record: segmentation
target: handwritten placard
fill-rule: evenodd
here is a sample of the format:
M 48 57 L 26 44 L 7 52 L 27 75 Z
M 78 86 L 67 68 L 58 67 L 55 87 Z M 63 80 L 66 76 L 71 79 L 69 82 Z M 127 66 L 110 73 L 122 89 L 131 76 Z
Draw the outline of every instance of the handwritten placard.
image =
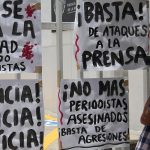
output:
M 43 148 L 44 125 L 43 116 L 43 106 L 42 95 L 39 84 L 37 80 L 25 80 L 21 81 L 15 80 L 3 80 L 5 81 L 0 81 L 0 121 L 1 119 L 0 128 L 0 149 L 2 150 L 6 149 L 19 150 L 42 150 Z
M 76 39 L 75 43 L 76 47 L 75 57 L 77 62 L 80 66 L 82 70 L 96 70 L 100 71 L 115 70 L 124 69 L 129 70 L 136 69 L 145 68 L 150 61 L 147 56 L 148 54 L 148 18 L 149 8 L 148 10 L 149 5 L 147 0 L 101 0 L 78 0 L 77 2 L 76 23 L 75 27 Z
M 129 121 L 128 114 L 129 116 L 128 109 L 128 96 L 124 82 L 124 79 L 84 79 L 82 80 L 62 80 L 61 85 L 60 91 L 58 96 L 59 100 L 59 125 L 60 145 L 62 146 L 62 150 L 66 150 L 71 149 L 76 150 L 87 149 L 85 150 L 101 149 L 117 147 L 129 147 Z
M 6 73 L 13 72 L 34 72 L 36 66 L 41 66 L 41 28 L 40 11 L 40 7 L 35 7 L 40 4 L 40 0 L 1 0 L 0 3 L 0 39 L 1 37 L 0 44 L 0 72 L 8 72 Z

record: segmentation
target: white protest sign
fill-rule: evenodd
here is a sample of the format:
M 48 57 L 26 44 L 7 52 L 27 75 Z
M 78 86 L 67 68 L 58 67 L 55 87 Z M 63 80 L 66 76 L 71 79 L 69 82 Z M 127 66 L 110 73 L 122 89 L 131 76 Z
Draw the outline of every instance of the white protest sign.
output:
M 149 5 L 147 0 L 87 0 L 77 0 L 77 7 L 75 29 L 76 38 L 75 41 L 75 46 L 76 50 L 75 53 L 75 57 L 77 62 L 80 66 L 82 70 L 96 70 L 100 71 L 115 70 L 124 69 L 128 70 L 145 68 L 150 61 L 147 56 L 148 52 L 148 28 L 149 16 L 148 18 L 149 8 L 148 10 Z
M 42 150 L 43 148 L 44 125 L 43 116 L 43 103 L 42 94 L 40 88 L 39 81 L 37 80 L 25 80 L 21 81 L 17 80 L 1 80 L 0 83 L 0 121 L 1 119 L 0 128 L 0 149 L 3 150 L 36 150 Z
M 62 80 L 59 95 L 59 128 L 60 142 L 63 150 L 82 150 L 80 149 L 92 150 L 94 149 L 99 150 L 107 148 L 118 147 L 129 147 L 129 121 L 128 114 L 129 116 L 128 109 L 128 95 L 124 83 L 124 79 L 111 79 L 94 79 L 72 80 Z
M 0 44 L 0 72 L 8 72 L 6 73 L 13 72 L 34 72 L 36 66 L 41 66 L 41 17 L 40 4 L 40 0 L 1 0 L 0 3 L 0 39 L 1 37 Z M 38 7 L 36 6 L 39 5 Z

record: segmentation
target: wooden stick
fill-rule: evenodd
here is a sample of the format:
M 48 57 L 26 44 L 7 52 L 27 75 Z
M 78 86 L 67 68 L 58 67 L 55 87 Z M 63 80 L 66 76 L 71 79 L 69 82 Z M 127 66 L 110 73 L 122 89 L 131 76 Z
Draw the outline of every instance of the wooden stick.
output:
M 61 79 L 61 71 L 59 69 L 57 72 L 57 87 L 60 87 Z
M 36 66 L 35 69 L 34 73 L 37 73 L 42 74 L 42 66 Z
M 79 72 L 80 68 L 79 64 L 77 64 L 77 65 L 77 69 Z
M 37 3 L 33 5 L 32 4 L 32 8 L 35 10 L 41 10 L 41 3 Z
M 58 140 L 59 144 L 59 150 L 62 150 L 63 146 L 62 148 L 62 144 L 60 140 L 61 139 Z
M 124 86 L 127 87 L 128 85 L 128 80 L 124 80 Z
M 33 72 L 38 74 L 38 78 L 40 78 L 42 73 L 42 66 L 36 66 L 35 69 L 36 70 Z M 42 81 L 43 80 L 39 81 L 39 84 L 41 88 L 42 86 Z

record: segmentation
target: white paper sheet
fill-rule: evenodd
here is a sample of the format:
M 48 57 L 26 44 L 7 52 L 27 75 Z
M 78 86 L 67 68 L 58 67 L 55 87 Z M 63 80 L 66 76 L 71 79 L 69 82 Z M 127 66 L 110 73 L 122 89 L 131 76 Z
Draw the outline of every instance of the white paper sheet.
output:
M 126 69 L 124 70 L 142 69 L 146 67 L 150 61 L 147 56 L 149 52 L 148 47 L 148 22 L 149 5 L 147 0 L 87 0 L 77 0 L 77 7 L 75 29 L 75 57 L 77 62 L 80 66 L 82 70 L 93 70 L 102 71 L 115 70 L 119 70 Z
M 41 54 L 41 11 L 38 7 L 38 9 L 34 9 L 34 5 L 41 2 L 39 1 L 41 0 L 12 0 L 8 1 L 4 0 L 1 0 L 0 3 L 0 73 L 5 72 L 9 73 L 16 72 L 14 73 L 23 72 L 35 72 L 36 66 L 41 66 L 41 59 L 42 61 Z
M 25 80 L 21 81 L 17 80 L 3 80 L 1 81 L 0 82 L 0 121 L 1 119 L 0 126 L 0 149 L 11 150 L 11 149 L 16 150 L 42 150 L 43 148 L 44 125 L 44 119 L 43 114 L 44 116 L 43 110 L 44 112 L 43 103 L 42 92 L 40 88 L 39 81 L 37 80 Z
M 62 150 L 79 150 L 83 149 L 90 150 L 94 150 L 92 149 L 99 150 L 108 148 L 119 147 L 129 147 L 129 121 L 128 114 L 129 116 L 128 107 L 128 94 L 126 90 L 127 88 L 124 84 L 124 79 L 113 79 L 110 78 L 106 79 L 94 79 L 72 80 L 62 80 L 59 95 L 58 93 L 59 105 L 58 109 L 59 111 L 59 125 L 60 145 L 62 146 Z

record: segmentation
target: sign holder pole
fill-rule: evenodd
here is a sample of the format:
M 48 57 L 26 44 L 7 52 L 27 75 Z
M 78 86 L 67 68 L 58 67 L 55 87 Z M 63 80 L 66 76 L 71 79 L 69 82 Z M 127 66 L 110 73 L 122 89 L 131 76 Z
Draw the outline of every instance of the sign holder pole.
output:
M 63 79 L 63 44 L 62 33 L 63 29 L 62 24 L 62 1 L 60 0 L 56 0 L 56 43 L 57 59 L 57 86 L 59 90 L 61 79 Z M 58 144 L 59 150 L 61 150 L 61 146 L 60 139 L 58 139 Z M 58 104 L 57 105 L 58 107 Z
M 59 87 L 61 79 L 63 79 L 63 43 L 62 39 L 63 41 L 62 36 L 62 1 L 60 0 L 56 0 L 56 43 L 57 59 L 57 81 L 58 87 Z

